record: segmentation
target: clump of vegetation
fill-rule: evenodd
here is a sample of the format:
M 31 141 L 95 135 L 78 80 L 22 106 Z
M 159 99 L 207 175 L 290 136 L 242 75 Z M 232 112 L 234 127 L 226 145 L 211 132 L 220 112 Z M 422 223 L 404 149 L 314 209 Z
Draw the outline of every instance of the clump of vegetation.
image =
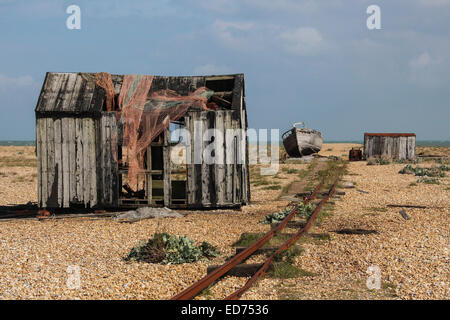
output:
M 0 167 L 35 167 L 37 166 L 37 162 L 35 158 L 20 158 L 4 156 L 0 158 Z
M 433 184 L 440 184 L 440 181 L 439 180 L 435 178 L 422 177 L 417 180 L 418 183 Z
M 258 180 L 254 182 L 253 185 L 256 186 L 269 185 L 270 183 L 266 180 Z
M 251 245 L 257 241 L 265 235 L 261 233 L 250 233 L 244 232 L 246 233 L 242 233 L 239 240 L 232 245 L 235 247 L 247 247 Z
M 446 164 L 450 164 L 450 160 L 447 158 L 438 158 L 437 160 L 436 158 L 436 163 L 445 165 Z
M 376 158 L 374 159 L 372 158 L 367 161 L 367 165 L 386 165 L 390 164 L 390 161 L 384 158 Z
M 450 166 L 442 165 L 439 167 L 425 168 L 417 166 L 418 167 L 414 167 L 409 164 L 399 171 L 400 174 L 413 174 L 416 176 L 425 177 L 423 176 L 434 177 L 445 177 L 446 173 L 445 172 L 450 170 Z
M 302 253 L 302 251 L 300 247 L 293 246 L 282 252 L 274 256 L 274 261 L 279 262 L 287 262 L 291 264 L 295 262 L 294 261 L 295 257 L 296 257 Z
M 207 242 L 202 242 L 200 246 L 195 245 L 194 241 L 185 236 L 179 237 L 165 233 L 157 233 L 147 242 L 141 241 L 136 247 L 132 248 L 125 260 L 128 261 L 141 261 L 150 263 L 173 264 L 191 263 L 199 260 L 204 257 L 208 258 L 212 258 L 219 255 L 215 247 Z
M 289 214 L 292 208 L 287 208 L 285 209 L 275 213 L 270 214 L 265 216 L 264 220 L 260 222 L 264 224 L 279 223 L 285 219 Z M 302 201 L 298 204 L 298 208 L 297 215 L 298 215 L 306 219 L 308 219 L 314 211 L 315 207 L 313 204 L 309 203 L 305 205 Z
M 240 237 L 236 242 L 231 245 L 234 247 L 248 247 L 250 246 L 259 240 L 263 237 L 264 237 L 265 233 L 250 233 L 244 232 L 246 233 L 242 233 Z M 263 245 L 263 248 L 276 247 L 278 247 L 284 243 L 292 237 L 290 236 L 292 235 L 288 234 L 279 233 L 274 236 L 267 242 Z
M 281 210 L 278 212 L 270 214 L 265 216 L 264 220 L 261 221 L 261 223 L 266 224 L 277 223 L 282 221 L 289 215 L 290 211 L 293 208 L 287 208 L 283 210 Z
M 270 272 L 269 271 L 269 275 L 275 278 L 287 279 L 290 278 L 296 278 L 301 276 L 306 277 L 311 277 L 316 276 L 316 274 L 312 272 L 301 269 L 287 262 L 275 262 L 272 266 L 272 268 Z
M 296 174 L 300 172 L 298 171 L 300 170 L 296 169 L 282 168 L 282 171 L 287 173 L 288 174 Z
M 305 204 L 302 202 L 301 201 L 298 205 L 298 210 L 297 215 L 299 215 L 301 217 L 306 219 L 306 220 L 310 218 L 316 207 L 311 203 Z
M 274 256 L 274 262 L 271 267 L 269 274 L 273 277 L 278 278 L 293 278 L 304 275 L 304 270 L 300 269 L 293 265 L 296 257 L 301 254 L 302 251 L 300 247 L 294 246 Z

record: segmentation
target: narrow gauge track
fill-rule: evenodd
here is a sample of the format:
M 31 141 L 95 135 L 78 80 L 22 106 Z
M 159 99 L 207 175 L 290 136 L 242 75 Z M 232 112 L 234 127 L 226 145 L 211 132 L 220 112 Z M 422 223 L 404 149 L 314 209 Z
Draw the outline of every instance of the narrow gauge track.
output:
M 298 211 L 298 205 L 294 205 L 286 217 L 277 227 L 266 233 L 263 237 L 243 251 L 236 255 L 221 266 L 180 293 L 172 297 L 171 300 L 186 300 L 191 299 L 223 276 L 235 266 L 246 259 L 250 256 L 272 238 L 276 234 L 282 230 Z M 247 282 L 243 287 L 224 299 L 232 300 L 239 299 L 243 293 L 249 289 L 260 277 L 264 275 L 276 255 L 288 249 L 293 244 L 305 233 L 309 230 L 325 202 L 334 194 L 338 181 L 336 180 L 329 191 L 327 195 L 317 206 L 313 213 L 309 218 L 305 226 L 277 249 L 275 253 L 268 258 L 263 265 Z M 324 182 L 321 182 L 314 190 L 309 197 L 304 198 L 303 203 L 306 204 L 313 200 L 322 187 Z

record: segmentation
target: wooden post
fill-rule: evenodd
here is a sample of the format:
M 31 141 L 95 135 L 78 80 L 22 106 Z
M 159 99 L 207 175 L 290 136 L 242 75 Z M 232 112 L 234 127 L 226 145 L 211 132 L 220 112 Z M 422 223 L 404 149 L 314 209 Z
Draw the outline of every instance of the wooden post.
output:
M 147 147 L 147 160 L 146 158 L 147 164 L 147 171 L 149 171 L 146 176 L 147 178 L 147 197 L 149 207 L 151 204 L 152 206 L 152 178 L 153 180 L 152 171 L 152 158 L 151 149 L 152 149 L 151 145 Z
M 164 188 L 164 206 L 169 207 L 171 204 L 171 179 L 170 156 L 170 129 L 169 127 L 164 131 L 164 135 L 163 140 L 164 138 L 163 147 L 163 174 L 164 184 L 163 182 Z

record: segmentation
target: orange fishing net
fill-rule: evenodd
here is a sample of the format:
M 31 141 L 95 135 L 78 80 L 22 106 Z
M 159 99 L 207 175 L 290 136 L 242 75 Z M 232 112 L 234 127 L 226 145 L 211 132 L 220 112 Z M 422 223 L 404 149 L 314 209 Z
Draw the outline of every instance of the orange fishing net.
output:
M 97 85 L 103 88 L 106 92 L 106 110 L 109 111 L 114 111 L 114 96 L 115 92 L 113 83 L 111 77 L 112 76 L 108 73 L 102 72 L 101 73 L 97 73 L 95 74 L 96 80 L 96 85 Z
M 144 169 L 144 157 L 145 151 L 152 141 L 160 135 L 173 122 L 183 117 L 190 108 L 205 110 L 217 110 L 217 104 L 207 102 L 214 92 L 204 87 L 199 88 L 187 96 L 182 96 L 172 90 L 161 90 L 149 94 L 154 76 L 130 75 L 125 75 L 123 81 L 118 100 L 118 105 L 114 107 L 114 87 L 109 73 L 96 73 L 97 84 L 106 90 L 106 105 L 108 111 L 115 111 L 119 128 L 123 127 L 123 145 L 127 147 L 128 167 L 127 183 L 131 186 L 138 187 L 144 179 L 139 173 Z

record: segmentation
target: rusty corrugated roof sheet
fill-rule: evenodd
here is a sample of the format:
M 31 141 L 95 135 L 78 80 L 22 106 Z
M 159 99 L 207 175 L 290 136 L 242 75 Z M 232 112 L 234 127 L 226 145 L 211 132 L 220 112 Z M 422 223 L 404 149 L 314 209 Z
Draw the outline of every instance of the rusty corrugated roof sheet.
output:
M 389 137 L 410 137 L 414 136 L 415 138 L 416 134 L 414 133 L 364 133 L 365 136 L 372 136 Z

